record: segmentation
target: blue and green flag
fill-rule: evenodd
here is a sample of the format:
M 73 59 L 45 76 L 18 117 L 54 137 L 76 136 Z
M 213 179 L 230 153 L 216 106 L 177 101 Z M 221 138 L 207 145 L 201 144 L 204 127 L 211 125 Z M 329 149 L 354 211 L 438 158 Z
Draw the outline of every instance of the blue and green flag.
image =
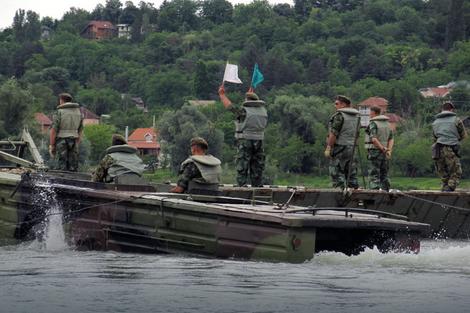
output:
M 262 82 L 264 81 L 264 77 L 262 73 L 260 71 L 258 67 L 258 66 L 257 62 L 254 67 L 251 84 L 252 87 L 255 88 Z

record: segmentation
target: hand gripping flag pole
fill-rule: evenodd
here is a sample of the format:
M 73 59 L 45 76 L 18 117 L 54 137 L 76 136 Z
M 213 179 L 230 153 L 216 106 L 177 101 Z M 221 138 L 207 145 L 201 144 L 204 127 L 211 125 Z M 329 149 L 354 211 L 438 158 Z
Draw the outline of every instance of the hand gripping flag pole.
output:
M 233 64 L 230 64 L 227 62 L 225 69 L 222 85 L 225 82 L 229 82 L 238 84 L 242 84 L 242 82 L 238 76 L 238 66 Z

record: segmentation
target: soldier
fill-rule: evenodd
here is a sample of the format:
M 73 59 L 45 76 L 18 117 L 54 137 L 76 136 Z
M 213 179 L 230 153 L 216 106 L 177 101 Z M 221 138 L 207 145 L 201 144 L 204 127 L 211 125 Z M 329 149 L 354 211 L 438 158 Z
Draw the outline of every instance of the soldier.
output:
M 128 145 L 124 137 L 115 133 L 112 137 L 112 146 L 106 149 L 106 154 L 100 162 L 98 167 L 92 175 L 92 181 L 110 183 L 112 182 L 122 184 L 147 184 L 141 177 L 144 170 L 145 166 L 139 156 L 136 154 L 138 150 L 134 147 Z
M 52 158 L 57 154 L 58 156 L 58 170 L 74 171 L 78 171 L 79 145 L 81 139 L 83 127 L 83 119 L 78 103 L 72 103 L 72 96 L 67 93 L 61 93 L 59 96 L 59 103 L 57 107 L 58 111 L 54 118 L 53 124 L 50 133 L 50 139 L 49 152 Z
M 195 137 L 190 140 L 191 150 L 191 156 L 182 163 L 179 173 L 181 176 L 177 183 L 177 186 L 171 189 L 170 192 L 179 193 L 207 193 L 205 194 L 217 193 L 218 187 L 220 181 L 221 167 L 221 161 L 213 156 L 207 153 L 208 147 L 208 143 L 202 137 Z
M 359 187 L 357 179 L 357 174 L 356 163 L 354 157 L 354 152 L 360 124 L 359 111 L 350 107 L 351 102 L 347 97 L 339 95 L 335 99 L 335 104 L 336 112 L 331 117 L 328 124 L 328 130 L 327 145 L 324 153 L 326 157 L 330 159 L 329 171 L 332 179 L 332 185 L 336 188 L 344 188 L 348 187 L 356 189 Z
M 252 187 L 258 187 L 262 186 L 262 181 L 265 164 L 265 157 L 263 145 L 264 135 L 264 131 L 266 127 L 268 118 L 264 100 L 260 100 L 258 96 L 254 93 L 252 88 L 246 93 L 245 100 L 240 108 L 233 106 L 231 101 L 226 96 L 223 84 L 218 91 L 220 99 L 226 108 L 235 114 L 235 137 L 237 140 L 237 156 L 236 160 L 237 172 L 237 182 L 238 186 L 246 186 L 249 174 Z
M 369 179 L 369 184 L 371 189 L 380 189 L 388 191 L 390 188 L 390 181 L 388 175 L 389 165 L 389 161 L 391 157 L 394 142 L 393 135 L 388 122 L 389 118 L 384 115 L 380 115 L 381 109 L 375 106 L 370 108 L 370 123 L 366 130 L 365 143 L 365 147 L 368 152 L 368 159 L 370 164 Z
M 466 137 L 466 130 L 461 120 L 456 116 L 454 103 L 450 102 L 445 102 L 442 107 L 442 112 L 436 115 L 435 120 L 432 125 L 435 144 L 433 144 L 433 158 L 435 162 L 436 171 L 441 178 L 442 184 L 441 190 L 451 192 L 455 190 L 459 183 L 462 173 L 459 150 L 460 146 L 460 141 Z

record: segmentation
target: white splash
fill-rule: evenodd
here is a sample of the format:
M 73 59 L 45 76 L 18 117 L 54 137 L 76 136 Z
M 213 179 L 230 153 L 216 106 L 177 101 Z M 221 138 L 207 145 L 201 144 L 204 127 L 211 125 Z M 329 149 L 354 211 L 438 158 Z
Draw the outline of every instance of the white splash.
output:
M 34 245 L 43 250 L 52 251 L 59 251 L 68 249 L 68 246 L 65 240 L 65 236 L 63 226 L 63 214 L 61 208 L 60 203 L 57 199 L 53 186 L 47 180 L 41 179 L 43 180 L 35 182 L 35 187 L 33 193 L 33 202 L 38 206 L 42 208 L 46 208 L 45 213 L 45 218 L 36 231 L 36 239 Z

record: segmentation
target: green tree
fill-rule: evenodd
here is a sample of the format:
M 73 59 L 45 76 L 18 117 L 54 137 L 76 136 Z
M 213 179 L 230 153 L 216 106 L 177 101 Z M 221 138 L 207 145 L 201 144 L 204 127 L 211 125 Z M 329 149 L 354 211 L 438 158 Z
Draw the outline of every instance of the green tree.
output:
M 209 79 L 206 66 L 204 62 L 200 61 L 198 61 L 196 65 L 196 70 L 194 76 L 193 82 L 194 94 L 200 99 L 209 99 L 209 94 L 212 92 Z
M 225 0 L 202 0 L 202 17 L 207 20 L 215 24 L 219 24 L 231 22 L 233 11 L 233 7 L 231 3 Z
M 3 137 L 13 135 L 19 135 L 24 123 L 25 118 L 28 112 L 28 101 L 31 97 L 31 94 L 27 91 L 21 88 L 15 79 L 10 79 L 0 85 L 0 121 L 2 122 L 0 126 L 0 136 Z
M 180 110 L 174 111 L 168 111 L 162 115 L 158 123 L 161 137 L 165 142 L 163 147 L 163 151 L 171 156 L 171 167 L 174 172 L 177 172 L 182 161 L 183 161 L 190 155 L 190 146 L 189 148 L 190 139 L 195 136 L 200 136 L 206 139 L 209 145 L 209 153 L 217 157 L 220 157 L 223 140 L 223 135 L 222 131 L 213 127 L 209 122 L 206 116 L 196 108 L 191 106 L 183 106 Z
M 84 128 L 84 137 L 89 141 L 90 145 L 90 159 L 92 163 L 96 164 L 101 159 L 104 154 L 105 150 L 111 145 L 112 134 L 116 131 L 114 125 L 102 124 L 98 124 L 96 125 L 86 125 Z
M 97 114 L 98 116 L 104 114 L 109 114 L 113 110 L 119 107 L 121 102 L 121 98 L 120 94 L 116 91 L 112 89 L 108 88 L 103 88 L 101 89 L 83 89 L 79 91 L 76 97 L 78 102 Z

